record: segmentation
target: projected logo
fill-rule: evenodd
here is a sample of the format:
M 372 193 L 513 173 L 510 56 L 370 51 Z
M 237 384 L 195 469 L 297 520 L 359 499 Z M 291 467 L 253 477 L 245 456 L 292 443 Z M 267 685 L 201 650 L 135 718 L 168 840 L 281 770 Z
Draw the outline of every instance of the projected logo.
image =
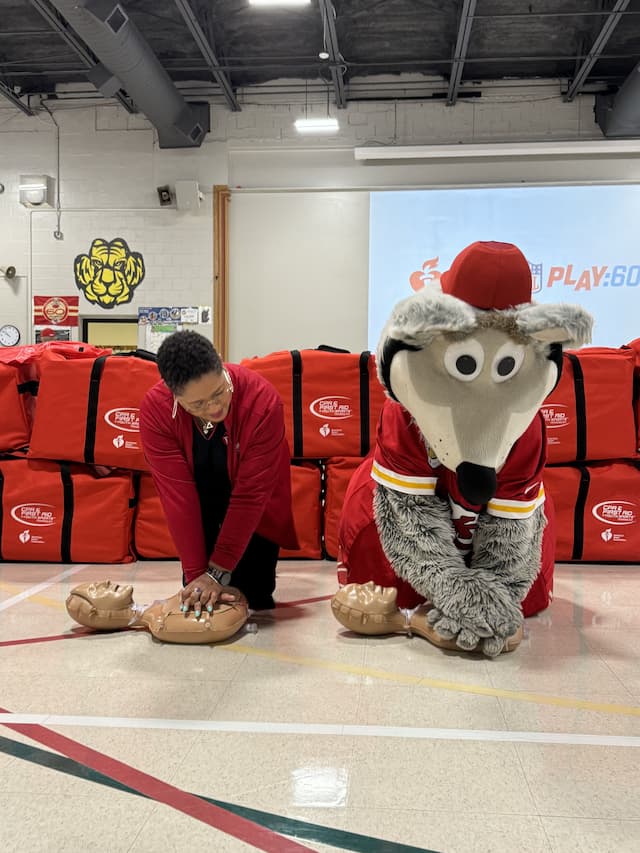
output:
M 640 283 L 640 265 L 625 265 L 621 264 L 611 265 L 595 265 L 587 266 L 571 263 L 572 264 L 550 266 L 549 272 L 545 286 L 549 288 L 557 284 L 572 287 L 574 291 L 589 291 L 600 288 L 638 287 Z
M 432 281 L 436 281 L 440 279 L 441 272 L 436 269 L 439 262 L 439 256 L 426 260 L 423 264 L 420 270 L 414 271 L 409 277 L 409 281 L 411 286 L 414 291 L 418 291 L 424 288 L 426 284 Z
M 531 270 L 532 282 L 532 293 L 537 293 L 542 289 L 542 285 L 543 267 L 542 263 L 534 263 L 528 262 Z

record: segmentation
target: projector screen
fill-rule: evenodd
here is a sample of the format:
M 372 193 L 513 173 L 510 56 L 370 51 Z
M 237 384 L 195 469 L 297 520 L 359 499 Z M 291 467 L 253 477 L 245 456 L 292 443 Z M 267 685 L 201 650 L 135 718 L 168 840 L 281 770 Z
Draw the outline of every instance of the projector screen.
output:
M 370 196 L 370 237 L 368 343 L 373 349 L 394 304 L 444 273 L 460 250 L 476 240 L 494 240 L 515 243 L 522 251 L 531 265 L 535 301 L 547 303 L 578 302 L 595 317 L 592 345 L 617 347 L 640 336 L 640 185 L 605 185 L 372 192 Z

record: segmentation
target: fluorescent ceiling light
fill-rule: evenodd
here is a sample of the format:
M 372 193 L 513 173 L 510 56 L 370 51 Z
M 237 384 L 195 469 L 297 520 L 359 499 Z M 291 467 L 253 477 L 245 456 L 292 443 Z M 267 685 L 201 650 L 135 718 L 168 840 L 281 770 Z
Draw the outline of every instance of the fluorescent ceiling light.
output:
M 374 146 L 358 147 L 354 149 L 355 160 L 366 161 L 413 160 L 475 158 L 527 157 L 590 156 L 598 154 L 640 154 L 640 141 L 636 139 L 627 140 L 596 140 L 525 143 L 467 144 L 408 146 Z
M 337 119 L 333 117 L 318 117 L 314 118 L 301 118 L 296 120 L 294 124 L 297 131 L 301 133 L 326 133 L 337 132 L 339 129 L 339 124 Z
M 259 7 L 278 6 L 290 6 L 288 7 L 310 5 L 311 0 L 249 0 L 250 5 Z

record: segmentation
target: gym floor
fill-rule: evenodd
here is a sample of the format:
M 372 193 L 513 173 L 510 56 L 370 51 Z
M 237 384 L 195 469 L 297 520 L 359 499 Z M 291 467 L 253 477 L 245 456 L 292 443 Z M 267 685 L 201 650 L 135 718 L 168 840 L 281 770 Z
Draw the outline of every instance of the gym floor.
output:
M 439 650 L 420 637 L 365 638 L 345 631 L 333 618 L 328 601 L 336 586 L 334 562 L 281 561 L 275 610 L 252 615 L 257 631 L 245 631 L 223 644 L 209 647 L 161 644 L 143 630 L 96 634 L 74 626 L 63 605 L 70 589 L 80 582 L 106 579 L 133 584 L 136 603 L 145 605 L 178 591 L 179 569 L 175 562 L 144 562 L 114 567 L 0 563 L 0 849 L 5 853 L 166 853 L 199 850 L 233 853 L 258 849 L 275 853 L 354 850 L 369 853 L 638 853 L 640 836 L 640 566 L 557 565 L 553 606 L 526 623 L 525 639 L 516 651 L 496 659 Z

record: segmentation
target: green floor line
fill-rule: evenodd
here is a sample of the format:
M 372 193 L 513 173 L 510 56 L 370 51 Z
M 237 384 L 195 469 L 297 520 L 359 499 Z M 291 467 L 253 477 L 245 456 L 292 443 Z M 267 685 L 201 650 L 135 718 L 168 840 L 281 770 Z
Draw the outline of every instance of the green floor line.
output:
M 437 853 L 432 850 L 393 842 L 347 831 L 332 828 L 238 805 L 199 795 L 195 795 L 208 802 L 275 832 L 302 840 L 313 841 L 356 853 Z M 0 752 L 74 777 L 146 798 L 143 794 L 118 782 L 103 774 L 65 757 L 33 746 L 0 736 Z

